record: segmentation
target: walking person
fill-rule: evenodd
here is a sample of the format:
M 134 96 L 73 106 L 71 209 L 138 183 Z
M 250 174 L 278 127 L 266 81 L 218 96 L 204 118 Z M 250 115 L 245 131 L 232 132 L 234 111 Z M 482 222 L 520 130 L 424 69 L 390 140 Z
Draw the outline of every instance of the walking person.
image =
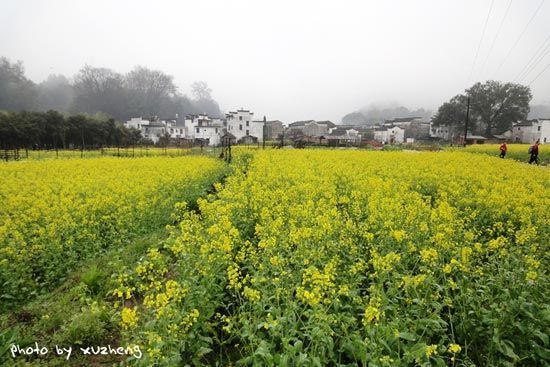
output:
M 534 161 L 538 166 L 539 162 L 538 156 L 539 152 L 539 147 L 540 143 L 538 139 L 533 146 L 532 144 L 532 146 L 529 149 L 530 157 L 529 164 L 532 164 Z
M 500 146 L 500 158 L 505 158 L 507 151 L 507 145 L 505 140 Z

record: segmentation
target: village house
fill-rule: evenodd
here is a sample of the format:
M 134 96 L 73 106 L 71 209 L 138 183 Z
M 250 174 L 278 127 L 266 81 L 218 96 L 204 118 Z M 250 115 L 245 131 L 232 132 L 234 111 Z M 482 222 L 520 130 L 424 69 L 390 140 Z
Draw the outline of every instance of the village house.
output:
M 361 143 L 362 136 L 359 130 L 358 130 L 353 127 L 347 126 L 337 126 L 325 137 L 328 141 L 328 145 L 334 145 L 338 146 L 344 144 L 350 144 L 355 145 Z
M 483 136 L 470 134 L 467 134 L 466 139 L 466 143 L 467 145 L 478 144 L 484 144 L 487 140 L 487 138 Z M 456 141 L 460 144 L 464 144 L 464 140 L 463 136 L 459 137 Z
M 208 145 L 219 145 L 221 137 L 224 133 L 225 128 L 224 123 L 220 118 L 212 118 L 205 114 L 200 114 L 198 115 L 187 115 L 185 121 L 185 134 L 186 138 L 199 141 Z
M 395 126 L 403 128 L 409 127 L 412 124 L 417 123 L 421 123 L 423 118 L 419 117 L 406 117 L 404 118 L 395 118 L 391 120 L 387 120 L 386 119 L 382 126 L 390 127 Z
M 277 140 L 284 132 L 284 125 L 281 121 L 277 120 L 272 120 L 274 121 L 265 121 L 265 136 L 266 140 Z
M 330 121 L 324 121 L 306 120 L 304 121 L 297 121 L 289 124 L 289 132 L 292 134 L 300 133 L 306 136 L 311 136 L 315 137 L 326 136 L 337 126 Z
M 254 121 L 253 118 L 254 113 L 247 110 L 241 109 L 234 112 L 230 112 L 226 114 L 226 122 L 227 132 L 231 133 L 239 143 L 249 144 L 254 143 L 259 143 L 263 142 L 264 130 L 264 121 Z
M 453 134 L 454 136 L 455 127 L 448 125 L 439 125 L 435 126 L 431 121 L 430 123 L 430 137 L 444 140 L 448 141 L 452 140 Z
M 132 118 L 123 124 L 128 128 L 133 128 L 139 130 L 143 138 L 151 141 L 156 144 L 162 136 L 166 136 L 167 134 L 172 138 L 176 139 L 185 137 L 185 132 L 184 127 L 179 125 L 177 119 L 171 119 L 161 120 L 156 117 L 149 119 L 145 119 L 141 117 L 135 117 L 137 118 Z
M 512 130 L 512 136 L 511 138 L 513 142 L 518 142 L 531 144 L 538 140 L 539 140 L 541 144 L 546 144 L 550 143 L 550 118 L 546 119 L 535 119 L 523 121 L 513 125 Z
M 405 140 L 404 136 L 405 130 L 398 126 L 384 126 L 375 129 L 374 134 L 374 140 L 379 142 L 392 144 L 395 143 L 403 143 Z

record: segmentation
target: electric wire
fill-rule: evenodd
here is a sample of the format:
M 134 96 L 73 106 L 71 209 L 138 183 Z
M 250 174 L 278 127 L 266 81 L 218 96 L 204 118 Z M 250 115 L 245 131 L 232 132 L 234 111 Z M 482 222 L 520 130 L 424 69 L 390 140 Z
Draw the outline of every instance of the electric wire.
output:
M 550 51 L 550 43 L 546 44 L 549 39 L 550 41 L 550 35 L 533 56 L 527 64 L 522 70 L 516 79 L 517 80 L 521 80 L 526 78 L 531 72 L 544 58 Z
M 499 35 L 501 31 L 510 9 L 513 0 L 510 0 L 506 9 L 503 17 L 501 21 L 498 29 L 493 39 L 490 47 L 486 57 L 479 71 L 483 71 L 488 60 L 493 50 Z
M 494 4 L 494 0 L 492 0 L 489 9 L 485 22 L 480 40 L 477 49 L 468 78 L 468 84 L 469 84 L 478 58 L 482 43 L 484 38 L 488 23 L 492 10 Z
M 493 74 L 493 80 L 495 76 L 498 73 L 513 51 L 525 33 L 529 26 L 536 16 L 541 8 L 545 1 L 546 0 L 542 0 L 541 2 L 531 17 L 518 37 L 515 42 L 506 55 L 502 60 L 500 64 Z

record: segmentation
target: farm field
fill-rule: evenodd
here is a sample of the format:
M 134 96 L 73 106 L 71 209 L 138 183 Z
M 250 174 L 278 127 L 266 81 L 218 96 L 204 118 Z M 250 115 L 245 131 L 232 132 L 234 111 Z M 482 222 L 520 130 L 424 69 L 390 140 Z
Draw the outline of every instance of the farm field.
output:
M 104 224 L 123 217 L 125 232 L 87 237 L 82 252 L 90 254 L 104 253 L 111 261 L 89 259 L 84 271 L 63 281 L 53 278 L 37 281 L 32 270 L 10 278 L 16 259 L 30 269 L 35 262 L 13 256 L 0 264 L 15 296 L 19 278 L 28 280 L 36 292 L 62 282 L 55 299 L 39 294 L 36 301 L 18 306 L 13 316 L 0 317 L 0 326 L 9 325 L 11 334 L 0 332 L 0 362 L 2 358 L 2 341 L 29 343 L 39 334 L 41 343 L 140 346 L 143 355 L 108 359 L 102 362 L 146 366 L 206 365 L 349 366 L 542 366 L 550 364 L 550 297 L 548 293 L 550 226 L 550 172 L 545 168 L 463 151 L 435 152 L 372 152 L 341 150 L 262 150 L 234 149 L 234 162 L 227 168 L 216 160 L 198 157 L 70 160 L 10 163 L 0 167 L 10 173 L 11 194 L 26 198 L 1 208 L 2 228 L 13 221 L 14 210 L 8 214 L 5 209 L 19 207 L 28 219 L 17 224 L 21 249 L 44 227 L 40 219 L 56 209 L 66 216 L 46 221 L 73 223 L 72 233 L 88 233 L 88 226 L 74 224 L 89 210 L 78 205 L 83 191 L 98 194 L 97 207 L 124 208 L 105 219 Z M 42 263 L 56 262 L 69 274 L 76 264 L 66 238 L 47 231 L 38 243 L 49 250 Z M 72 200 L 50 203 L 47 198 L 62 196 L 53 183 L 36 178 L 66 169 L 80 178 L 60 192 L 79 192 Z M 4 361 L 29 365 L 63 365 L 64 360 L 20 356 L 12 360 L 6 351 Z M 27 164 L 44 164 L 31 175 L 14 168 Z M 41 194 L 15 182 L 36 182 Z M 153 216 L 157 225 L 149 227 L 143 213 Z M 124 242 L 128 232 L 143 238 Z M 67 317 L 61 319 L 54 314 L 69 308 Z M 74 365 L 87 365 L 87 359 L 73 359 Z M 206 195 L 204 187 L 219 180 Z M 112 167 L 105 175 L 99 167 Z M 148 188 L 148 196 L 136 187 Z M 29 313 L 32 321 L 20 320 Z M 172 223 L 159 232 L 159 225 Z
M 167 222 L 175 203 L 185 200 L 192 200 L 202 194 L 209 185 L 221 176 L 224 169 L 222 163 L 203 157 L 187 157 L 183 158 L 142 158 L 130 159 L 102 158 L 86 160 L 75 159 L 44 161 L 11 162 L 0 165 L 2 184 L 0 188 L 0 282 L 2 289 L 0 300 L 0 309 L 7 308 L 10 304 L 23 302 L 42 292 L 47 292 L 57 285 L 63 277 L 83 259 L 90 258 L 111 247 L 120 245 Z
M 26 151 L 22 150 L 19 151 L 19 159 L 24 160 L 71 159 L 78 158 L 91 158 L 114 157 L 157 157 L 162 156 L 175 157 L 187 155 L 191 153 L 191 149 L 185 148 L 179 148 L 169 147 L 165 149 L 157 147 L 143 147 L 139 146 L 134 148 L 130 147 L 119 148 L 113 147 L 109 147 L 101 149 L 86 150 L 82 151 L 79 149 L 60 149 L 57 151 L 52 149 L 48 150 L 30 150 Z M 10 151 L 11 155 L 13 155 L 13 151 Z
M 513 159 L 522 162 L 528 162 L 530 157 L 528 153 L 530 144 L 507 144 L 508 149 L 507 154 L 505 159 Z M 487 154 L 495 157 L 499 157 L 500 152 L 499 148 L 501 144 L 481 144 L 479 145 L 470 145 L 466 147 L 465 151 L 474 153 Z M 550 164 L 550 146 L 546 145 L 539 145 L 539 158 L 541 166 Z
M 258 152 L 211 197 L 199 201 L 199 212 L 184 212 L 171 237 L 121 277 L 116 291 L 125 338 L 148 350 L 141 363 L 168 365 L 182 364 L 309 365 L 531 365 L 543 365 L 549 361 L 548 264 L 550 181 L 548 170 L 461 152 L 433 153 L 322 151 Z

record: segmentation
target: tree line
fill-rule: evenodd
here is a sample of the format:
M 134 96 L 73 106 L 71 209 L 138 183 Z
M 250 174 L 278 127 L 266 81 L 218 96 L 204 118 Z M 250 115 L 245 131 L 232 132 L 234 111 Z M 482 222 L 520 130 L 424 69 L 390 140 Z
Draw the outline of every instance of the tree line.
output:
M 513 123 L 524 120 L 528 117 L 532 96 L 530 87 L 514 83 L 503 83 L 498 81 L 490 80 L 483 83 L 479 82 L 465 90 L 465 94 L 458 94 L 440 106 L 432 121 L 435 126 L 446 125 L 458 131 L 464 130 L 467 112 L 469 113 L 468 131 L 485 135 L 487 138 L 495 134 L 499 134 L 511 129 Z M 468 112 L 468 98 L 470 99 Z
M 55 110 L 73 114 L 84 113 L 89 114 L 104 113 L 117 120 L 124 121 L 132 117 L 145 117 L 158 116 L 162 118 L 173 118 L 178 115 L 183 117 L 187 114 L 207 113 L 212 116 L 222 116 L 217 102 L 211 97 L 211 90 L 205 82 L 196 82 L 191 85 L 192 98 L 180 93 L 171 76 L 161 71 L 138 66 L 126 74 L 119 73 L 108 68 L 85 65 L 71 78 L 61 75 L 51 75 L 44 81 L 37 84 L 26 77 L 23 62 L 12 62 L 5 57 L 0 57 L 0 110 L 13 111 L 44 111 Z
M 46 112 L 29 112 L 25 111 L 15 112 L 0 112 L 0 146 L 3 150 L 12 149 L 58 149 L 79 148 L 84 149 L 111 146 L 129 146 L 143 143 L 140 131 L 135 129 L 128 129 L 122 124 L 103 114 L 90 115 L 78 114 L 66 116 L 57 111 L 51 110 Z

